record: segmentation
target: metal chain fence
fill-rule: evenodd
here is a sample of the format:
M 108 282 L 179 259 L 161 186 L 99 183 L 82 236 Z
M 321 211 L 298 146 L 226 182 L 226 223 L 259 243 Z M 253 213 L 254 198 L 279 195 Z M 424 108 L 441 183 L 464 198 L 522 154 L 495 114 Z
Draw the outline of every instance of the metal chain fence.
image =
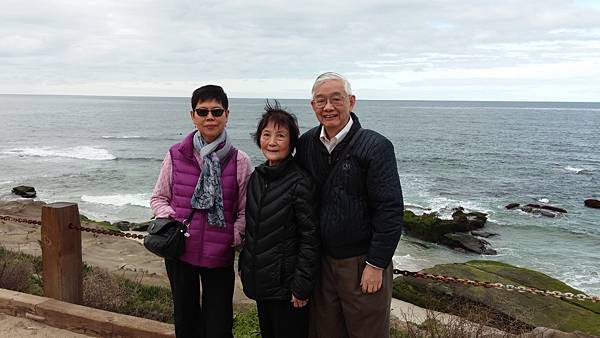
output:
M 438 275 L 421 272 L 415 272 L 404 270 L 394 269 L 393 272 L 396 275 L 408 276 L 416 278 L 429 279 L 450 284 L 460 284 L 470 286 L 499 289 L 509 291 L 516 291 L 520 293 L 527 293 L 544 296 L 551 296 L 562 299 L 583 301 L 600 302 L 600 296 L 581 294 L 575 294 L 568 292 L 553 291 L 545 290 L 529 287 L 498 283 L 478 281 L 442 275 Z M 120 232 L 103 229 L 85 227 L 69 224 L 69 228 L 77 231 L 88 232 L 92 233 L 119 237 L 139 239 L 143 239 L 147 236 Z M 38 225 L 41 225 L 41 221 L 9 216 L 0 216 L 0 220 Z

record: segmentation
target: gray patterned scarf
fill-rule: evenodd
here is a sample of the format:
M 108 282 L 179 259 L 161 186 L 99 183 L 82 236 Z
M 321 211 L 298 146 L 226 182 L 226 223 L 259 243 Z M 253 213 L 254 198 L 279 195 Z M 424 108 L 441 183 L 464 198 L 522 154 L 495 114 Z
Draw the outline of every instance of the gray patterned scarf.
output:
M 207 144 L 202 138 L 199 132 L 196 133 L 193 140 L 195 150 L 199 153 L 203 163 L 201 173 L 191 200 L 192 207 L 196 209 L 208 210 L 208 224 L 217 227 L 225 227 L 223 197 L 221 183 L 221 169 L 220 162 L 229 152 L 231 148 L 231 142 L 225 130 L 212 142 Z M 224 142 L 224 146 L 220 149 L 217 149 L 219 145 Z

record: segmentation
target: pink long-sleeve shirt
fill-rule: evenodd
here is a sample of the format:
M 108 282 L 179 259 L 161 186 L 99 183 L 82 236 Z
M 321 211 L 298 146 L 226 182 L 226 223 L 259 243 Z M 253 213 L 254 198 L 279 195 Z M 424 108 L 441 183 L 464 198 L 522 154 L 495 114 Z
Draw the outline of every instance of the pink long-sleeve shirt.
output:
M 162 163 L 160 172 L 150 200 L 150 205 L 156 218 L 168 218 L 176 213 L 170 205 L 172 194 L 172 165 L 171 156 L 168 151 Z M 239 188 L 238 195 L 238 212 L 236 220 L 234 223 L 234 246 L 241 246 L 241 237 L 245 232 L 245 217 L 246 195 L 247 184 L 253 168 L 249 157 L 245 152 L 238 150 L 237 161 L 237 183 Z M 201 169 L 202 165 L 202 160 L 197 152 L 194 149 L 194 156 Z

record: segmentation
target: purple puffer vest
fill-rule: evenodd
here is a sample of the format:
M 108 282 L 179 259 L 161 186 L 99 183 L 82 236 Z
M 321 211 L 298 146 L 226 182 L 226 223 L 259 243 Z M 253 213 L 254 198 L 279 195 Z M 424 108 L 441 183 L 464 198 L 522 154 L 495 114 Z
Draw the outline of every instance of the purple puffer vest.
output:
M 226 166 L 221 168 L 221 178 L 224 207 L 224 215 L 226 226 L 221 228 L 207 225 L 208 212 L 204 210 L 196 210 L 188 230 L 190 236 L 186 238 L 185 251 L 178 259 L 195 266 L 211 268 L 232 266 L 234 258 L 234 250 L 232 246 L 234 239 L 234 229 L 233 225 L 237 217 L 238 197 L 237 170 L 237 150 L 233 147 L 221 162 L 222 167 L 225 161 Z M 180 221 L 185 220 L 192 213 L 191 200 L 200 175 L 201 169 L 194 156 L 193 138 L 196 132 L 195 130 L 181 142 L 172 146 L 170 152 L 172 163 L 172 196 L 170 205 L 175 211 L 174 218 Z

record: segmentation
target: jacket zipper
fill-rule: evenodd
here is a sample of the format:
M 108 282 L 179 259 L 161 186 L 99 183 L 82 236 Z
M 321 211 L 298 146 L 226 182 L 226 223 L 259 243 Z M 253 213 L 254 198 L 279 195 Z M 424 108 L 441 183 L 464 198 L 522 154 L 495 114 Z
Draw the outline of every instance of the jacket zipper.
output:
M 265 181 L 262 188 L 262 192 L 259 200 L 258 209 L 256 228 L 255 238 L 253 252 L 254 252 L 253 257 L 253 270 L 254 292 L 255 295 L 258 296 L 256 281 L 256 249 L 258 245 L 258 241 L 259 237 L 258 236 L 260 225 L 260 216 L 262 207 L 262 203 L 265 195 L 268 189 L 268 181 Z

